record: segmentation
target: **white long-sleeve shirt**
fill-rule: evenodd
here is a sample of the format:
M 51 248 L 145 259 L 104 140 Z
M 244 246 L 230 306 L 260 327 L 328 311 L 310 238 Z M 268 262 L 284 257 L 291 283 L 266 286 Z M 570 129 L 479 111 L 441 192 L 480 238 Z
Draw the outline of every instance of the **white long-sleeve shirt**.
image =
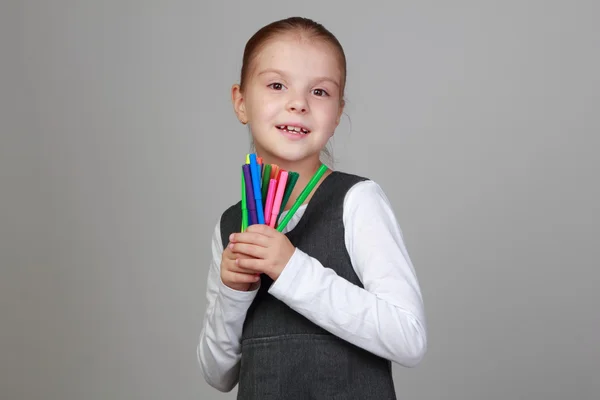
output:
M 354 270 L 365 288 L 359 287 L 340 277 L 331 269 L 297 248 L 277 280 L 271 286 L 268 292 L 316 324 L 351 343 L 398 364 L 408 367 L 416 366 L 424 356 L 427 346 L 426 324 L 422 297 L 416 274 L 404 243 L 401 230 L 387 198 L 380 186 L 372 180 L 366 180 L 356 184 L 346 193 L 343 209 L 343 221 L 345 229 L 345 242 Z M 224 392 L 232 390 L 238 381 L 241 352 L 241 336 L 246 313 L 259 289 L 245 292 L 234 290 L 223 284 L 220 278 L 220 266 L 223 249 L 218 221 L 212 239 L 212 256 L 207 283 L 207 306 L 197 350 L 197 357 L 205 379 L 213 387 Z M 284 233 L 294 228 L 307 208 L 302 205 L 285 228 Z

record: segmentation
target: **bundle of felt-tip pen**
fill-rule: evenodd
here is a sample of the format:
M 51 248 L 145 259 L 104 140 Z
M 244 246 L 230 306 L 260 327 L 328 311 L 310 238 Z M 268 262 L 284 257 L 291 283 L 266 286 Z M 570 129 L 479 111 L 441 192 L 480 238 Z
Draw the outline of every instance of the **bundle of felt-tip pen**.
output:
M 306 199 L 328 168 L 323 163 L 313 176 L 280 223 L 277 223 L 288 202 L 299 176 L 297 172 L 284 170 L 275 164 L 267 164 L 255 154 L 247 154 L 246 163 L 242 165 L 241 183 L 241 207 L 242 215 L 241 232 L 246 231 L 247 227 L 254 224 L 266 224 L 282 232 L 294 214 Z

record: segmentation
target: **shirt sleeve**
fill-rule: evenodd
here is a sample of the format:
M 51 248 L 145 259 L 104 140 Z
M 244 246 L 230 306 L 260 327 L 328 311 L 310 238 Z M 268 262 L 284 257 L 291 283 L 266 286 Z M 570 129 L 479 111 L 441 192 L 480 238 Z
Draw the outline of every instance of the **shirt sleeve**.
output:
M 238 291 L 230 288 L 221 281 L 220 274 L 220 266 L 223 249 L 220 236 L 220 223 L 216 225 L 211 242 L 212 257 L 209 268 L 207 282 L 207 305 L 197 349 L 197 356 L 204 378 L 208 384 L 220 391 L 225 392 L 231 391 L 239 381 L 239 367 L 241 356 L 241 338 L 243 326 L 247 311 L 256 295 L 261 284 L 255 285 L 251 291 Z
M 415 272 L 404 243 L 401 230 L 387 198 L 379 185 L 372 181 L 365 181 L 355 185 L 348 191 L 344 203 L 345 242 L 354 268 L 364 287 L 360 287 L 339 276 L 335 272 L 297 248 L 279 278 L 269 288 L 270 293 L 313 322 L 343 339 L 368 351 L 407 367 L 414 367 L 421 361 L 426 351 L 427 341 L 425 318 L 421 292 Z

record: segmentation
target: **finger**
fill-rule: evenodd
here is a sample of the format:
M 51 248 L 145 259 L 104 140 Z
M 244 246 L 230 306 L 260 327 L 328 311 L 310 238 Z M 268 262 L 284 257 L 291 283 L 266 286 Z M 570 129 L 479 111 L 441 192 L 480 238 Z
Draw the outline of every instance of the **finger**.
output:
M 267 271 L 265 269 L 266 265 L 266 261 L 259 259 L 238 259 L 235 264 L 240 268 L 253 271 L 255 273 L 263 273 Z
M 234 257 L 233 253 L 230 248 L 228 243 L 228 245 L 223 249 L 223 251 L 222 255 L 224 259 L 233 259 Z
M 260 276 L 256 274 L 249 274 L 234 272 L 227 272 L 226 279 L 228 281 L 234 283 L 251 283 L 256 282 L 260 280 Z
M 228 246 L 225 250 L 223 254 L 223 255 L 226 260 L 230 260 L 234 261 L 237 258 L 253 258 L 252 256 L 242 253 L 237 252 L 233 252 L 231 248 Z
M 256 233 L 261 234 L 268 237 L 272 237 L 279 233 L 278 231 L 268 225 L 264 224 L 255 224 L 250 226 L 249 226 L 247 230 L 245 231 L 248 233 Z
M 255 258 L 265 258 L 268 253 L 267 249 L 263 247 L 252 244 L 240 243 L 236 243 L 231 245 L 231 251 L 235 254 L 241 253 Z M 236 257 L 239 258 L 241 257 Z
M 258 245 L 263 247 L 267 247 L 269 243 L 269 237 L 261 233 L 253 232 L 245 232 L 243 233 L 236 233 L 231 235 L 230 238 L 231 243 L 245 243 Z
M 250 274 L 256 274 L 257 272 L 253 270 L 242 267 L 237 264 L 236 260 L 230 260 L 232 261 L 226 263 L 225 266 L 226 271 L 229 271 L 237 273 Z

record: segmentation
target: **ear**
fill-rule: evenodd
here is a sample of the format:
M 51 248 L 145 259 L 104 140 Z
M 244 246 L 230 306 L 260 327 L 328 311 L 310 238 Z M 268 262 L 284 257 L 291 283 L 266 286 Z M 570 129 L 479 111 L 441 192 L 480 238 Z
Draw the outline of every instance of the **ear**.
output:
M 231 91 L 231 98 L 233 107 L 239 121 L 243 124 L 247 124 L 248 120 L 246 113 L 245 107 L 245 103 L 241 88 L 239 84 L 233 84 Z
M 336 120 L 336 127 L 338 126 L 341 120 L 341 117 L 343 113 L 345 105 L 345 101 L 343 99 L 341 100 L 340 101 L 340 106 L 338 112 L 338 114 Z

